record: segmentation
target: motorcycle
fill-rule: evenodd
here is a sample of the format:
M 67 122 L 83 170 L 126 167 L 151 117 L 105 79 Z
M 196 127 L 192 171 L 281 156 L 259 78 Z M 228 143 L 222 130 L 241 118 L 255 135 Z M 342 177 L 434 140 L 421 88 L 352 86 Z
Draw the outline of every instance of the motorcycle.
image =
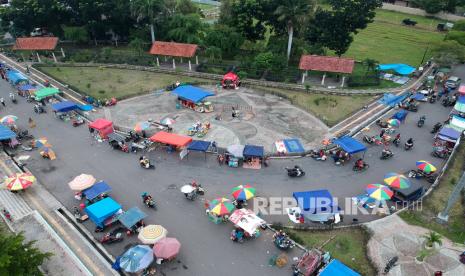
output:
M 148 169 L 155 169 L 155 165 L 148 159 L 145 158 L 145 159 L 141 157 L 140 161 L 139 159 L 139 163 L 141 167 L 141 168 Z
M 156 204 L 151 195 L 147 194 L 148 193 L 143 193 L 141 196 L 144 204 L 149 208 L 153 208 L 156 209 Z
M 10 94 L 10 98 L 12 102 L 12 103 L 17 104 L 17 100 L 15 96 L 13 95 L 15 94 Z
M 438 158 L 445 159 L 446 159 L 450 156 L 451 152 L 452 151 L 446 148 L 441 148 L 443 149 L 436 149 L 431 152 L 431 156 Z
M 289 177 L 301 177 L 305 175 L 305 172 L 297 165 L 293 167 L 295 168 L 285 168 L 287 171 Z
M 386 160 L 391 158 L 392 156 L 393 158 L 394 153 L 392 151 L 388 150 L 383 150 L 381 155 L 380 158 L 382 160 Z
M 81 223 L 87 220 L 88 219 L 88 215 L 82 215 L 79 209 L 77 208 L 79 207 L 74 207 L 74 209 L 73 213 L 74 217 L 78 223 Z
M 398 147 L 400 144 L 400 137 L 397 137 L 392 141 L 395 146 Z
M 438 132 L 442 126 L 442 123 L 438 122 L 439 123 L 436 123 L 431 131 L 432 134 L 434 134 Z
M 364 135 L 363 137 L 363 141 L 367 143 L 368 144 L 372 144 L 374 143 L 376 139 L 375 140 L 374 136 L 372 136 Z
M 430 183 L 434 183 L 437 177 L 437 174 L 430 173 L 428 174 L 424 172 L 421 170 L 412 170 L 408 172 L 408 177 L 413 178 L 424 178 Z
M 387 122 L 383 121 L 382 122 L 379 118 L 375 123 L 382 128 L 388 128 L 389 126 L 389 124 Z
M 447 96 L 444 100 L 443 98 L 442 104 L 445 108 L 446 107 L 454 106 L 456 102 L 456 97 L 454 96 Z
M 404 145 L 404 149 L 407 151 L 412 149 L 414 145 L 413 142 L 412 138 L 411 140 L 410 138 Z
M 41 105 L 39 104 L 35 104 L 34 107 L 34 112 L 38 114 L 42 113 L 46 113 L 46 112 L 45 108 Z
M 123 236 L 124 228 L 122 228 L 120 227 L 108 233 L 104 234 L 104 236 L 98 241 L 102 244 L 110 244 L 120 242 L 123 240 Z
M 203 188 L 200 184 L 196 185 L 195 187 L 190 184 L 187 185 L 182 187 L 181 190 L 184 194 L 186 198 L 192 201 L 194 201 L 199 195 L 203 195 L 205 194 L 205 190 Z M 187 190 L 182 190 L 185 188 Z
M 429 98 L 429 102 L 432 104 L 435 103 L 437 99 L 437 95 L 435 94 L 434 94 Z
M 273 238 L 273 241 L 277 248 L 284 250 L 292 249 L 295 245 L 295 243 L 286 236 L 278 236 Z
M 394 257 L 392 257 L 387 263 L 384 269 L 384 273 L 386 274 L 389 273 L 390 270 L 395 266 L 396 266 L 397 260 L 398 262 L 398 257 L 396 256 Z
M 353 171 L 361 172 L 366 170 L 370 167 L 369 166 L 367 163 L 363 163 L 363 165 L 361 167 L 356 165 L 353 166 Z
M 80 116 L 75 117 L 73 120 L 72 118 L 72 123 L 73 127 L 77 127 L 85 123 L 84 119 Z
M 424 115 L 420 117 L 418 123 L 417 121 L 417 126 L 421 128 L 425 124 L 426 116 Z

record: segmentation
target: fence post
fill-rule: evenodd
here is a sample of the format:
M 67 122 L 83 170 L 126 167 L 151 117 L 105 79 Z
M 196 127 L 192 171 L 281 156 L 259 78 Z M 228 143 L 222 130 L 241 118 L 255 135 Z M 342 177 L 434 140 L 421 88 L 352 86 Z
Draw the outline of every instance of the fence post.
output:
M 60 48 L 62 56 L 64 59 L 66 57 L 64 52 L 63 48 Z
M 156 60 L 157 67 L 160 67 L 159 60 L 158 56 L 157 55 Z

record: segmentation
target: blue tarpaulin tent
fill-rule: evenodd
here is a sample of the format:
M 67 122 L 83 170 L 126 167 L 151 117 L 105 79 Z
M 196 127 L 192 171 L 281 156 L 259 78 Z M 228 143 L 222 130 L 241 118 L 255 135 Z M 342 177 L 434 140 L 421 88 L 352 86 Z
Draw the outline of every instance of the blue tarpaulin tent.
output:
M 195 151 L 199 151 L 206 152 L 210 146 L 211 144 L 211 142 L 210 141 L 194 140 L 188 145 L 187 149 L 190 150 Z
M 379 102 L 378 103 L 388 106 L 394 107 L 395 106 L 401 102 L 408 96 L 407 93 L 405 93 L 401 95 L 398 96 L 390 93 L 385 93 L 381 99 L 377 101 Z
M 93 108 L 93 106 L 91 105 L 78 105 L 78 108 L 83 111 L 91 111 Z
M 294 138 L 292 139 L 284 139 L 283 141 L 287 150 L 287 152 L 292 153 L 301 153 L 305 152 L 305 151 L 299 139 Z
M 461 135 L 460 132 L 452 128 L 447 127 L 443 127 L 438 134 L 437 137 L 438 138 L 442 140 L 451 142 L 455 143 Z
M 404 110 L 400 110 L 394 114 L 394 115 L 390 118 L 397 119 L 402 122 L 404 121 L 408 113 L 408 111 Z
M 417 93 L 413 95 L 412 94 L 411 98 L 417 101 L 424 101 L 426 98 L 427 97 L 423 94 L 421 93 Z
M 68 112 L 77 109 L 78 107 L 75 102 L 69 101 L 63 101 L 53 104 L 52 105 L 52 110 L 56 112 Z
M 304 216 L 312 221 L 327 221 L 340 211 L 339 206 L 333 201 L 333 197 L 328 190 L 316 190 L 314 191 L 294 192 L 293 196 L 296 200 L 299 207 L 301 211 Z
M 204 90 L 200 88 L 189 85 L 184 85 L 178 87 L 171 92 L 175 94 L 179 97 L 184 100 L 192 102 L 196 104 L 201 101 L 205 98 L 210 96 L 214 96 L 214 94 Z
M 82 191 L 83 195 L 87 198 L 85 199 L 91 200 L 95 199 L 95 198 L 104 193 L 107 193 L 111 191 L 111 187 L 105 182 L 103 181 L 101 181 L 95 184 L 91 187 Z
M 29 84 L 23 84 L 25 85 L 21 85 L 18 89 L 22 91 L 33 90 L 38 89 L 37 86 L 36 86 Z
M 116 214 L 120 209 L 121 211 L 121 206 L 115 201 L 112 198 L 108 197 L 104 199 L 86 207 L 85 211 L 89 217 L 89 219 L 93 221 L 96 225 L 103 228 L 104 226 L 104 221 Z
M 345 151 L 350 154 L 354 154 L 360 152 L 365 151 L 366 149 L 365 145 L 364 145 L 357 140 L 349 136 L 343 136 L 343 137 L 333 140 L 333 143 L 339 146 Z
M 3 125 L 0 125 L 0 141 L 11 139 L 16 137 L 16 134 L 9 128 Z
M 8 79 L 11 84 L 15 85 L 23 81 L 23 82 L 27 82 L 28 80 L 28 78 L 23 75 L 19 72 L 14 70 L 9 70 L 11 71 L 7 71 L 6 75 Z
M 137 207 L 132 207 L 123 213 L 119 215 L 118 219 L 125 227 L 129 229 L 141 220 L 148 216 Z
M 415 68 L 411 66 L 404 64 L 381 64 L 378 66 L 379 70 L 384 71 L 392 70 L 399 74 L 404 75 L 408 75 L 414 72 L 415 70 Z
M 359 276 L 360 274 L 356 272 L 338 260 L 337 259 L 333 259 L 329 264 L 324 267 L 318 275 L 321 276 Z
M 260 158 L 264 156 L 264 147 L 262 146 L 249 145 L 245 145 L 243 153 L 243 156 L 247 158 L 248 157 L 258 157 Z

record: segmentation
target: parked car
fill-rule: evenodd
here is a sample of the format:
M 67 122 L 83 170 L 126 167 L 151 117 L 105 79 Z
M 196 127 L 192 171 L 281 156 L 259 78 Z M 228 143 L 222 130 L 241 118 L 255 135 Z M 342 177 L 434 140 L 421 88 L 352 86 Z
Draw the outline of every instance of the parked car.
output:
M 448 78 L 445 84 L 445 86 L 449 88 L 450 89 L 455 89 L 459 87 L 461 82 L 461 79 L 455 76 L 452 76 Z
M 409 18 L 402 20 L 402 24 L 405 25 L 410 26 L 414 26 L 418 23 L 417 22 L 412 20 Z
M 30 34 L 31 37 L 37 37 L 52 36 L 52 34 L 48 32 L 49 31 L 45 28 L 34 28 L 32 32 Z

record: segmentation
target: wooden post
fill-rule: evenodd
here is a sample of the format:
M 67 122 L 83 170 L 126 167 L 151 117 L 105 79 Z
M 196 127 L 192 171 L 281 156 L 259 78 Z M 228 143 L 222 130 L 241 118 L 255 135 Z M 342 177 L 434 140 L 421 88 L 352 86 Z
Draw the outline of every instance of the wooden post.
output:
M 173 65 L 173 69 L 176 69 L 175 60 L 175 58 L 173 58 L 172 61 Z
M 181 56 L 180 61 L 182 64 L 183 62 L 183 58 Z
M 66 57 L 64 51 L 62 47 L 61 49 L 62 57 L 65 58 Z
M 167 57 L 165 55 L 164 58 L 165 62 L 167 62 Z
M 343 76 L 342 79 L 341 87 L 344 87 L 345 81 L 345 76 Z
M 157 67 L 160 67 L 159 60 L 158 56 L 157 55 L 156 60 Z
M 41 63 L 41 60 L 38 52 L 36 52 L 37 58 L 39 63 Z
M 306 75 L 305 73 L 302 73 L 302 84 L 304 84 Z
M 196 56 L 196 65 L 200 64 L 198 62 L 198 56 Z
M 321 85 L 324 85 L 326 76 L 326 74 L 325 72 L 322 78 Z
M 192 68 L 190 58 L 188 61 L 189 69 L 189 71 L 192 71 Z
M 57 63 L 57 60 L 55 55 L 53 51 L 52 50 L 52 55 L 55 63 Z

